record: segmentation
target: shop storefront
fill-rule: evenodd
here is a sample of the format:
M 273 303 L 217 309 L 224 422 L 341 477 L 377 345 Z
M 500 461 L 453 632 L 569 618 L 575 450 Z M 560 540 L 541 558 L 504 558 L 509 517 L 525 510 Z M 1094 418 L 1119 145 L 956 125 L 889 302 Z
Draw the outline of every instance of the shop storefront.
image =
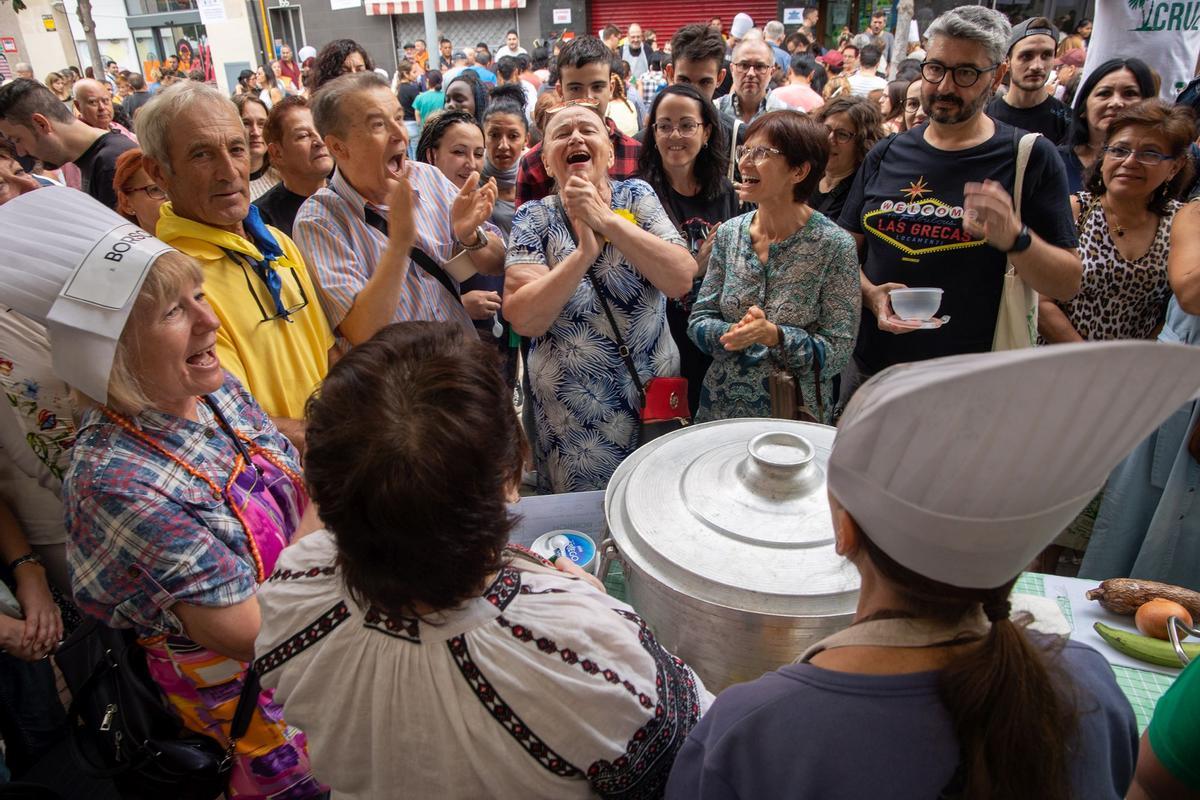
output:
M 215 69 L 206 29 L 200 18 L 195 0 L 125 0 L 128 12 L 127 23 L 134 39 L 138 63 L 144 75 L 151 75 L 155 69 L 160 69 L 169 55 L 179 56 L 179 68 L 186 73 L 197 68 L 204 73 L 206 82 L 215 80 Z

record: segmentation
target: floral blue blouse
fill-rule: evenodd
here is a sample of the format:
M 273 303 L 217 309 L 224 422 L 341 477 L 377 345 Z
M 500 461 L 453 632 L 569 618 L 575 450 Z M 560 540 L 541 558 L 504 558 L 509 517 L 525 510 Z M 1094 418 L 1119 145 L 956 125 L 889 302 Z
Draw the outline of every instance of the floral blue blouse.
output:
M 540 492 L 603 490 L 615 469 L 638 445 L 639 398 L 591 282 L 584 277 L 546 334 L 531 339 L 527 365 L 530 378 L 537 436 L 535 448 Z M 640 274 L 611 243 L 606 243 L 592 270 L 605 292 L 642 383 L 652 377 L 679 375 L 679 353 L 667 326 L 665 295 Z M 556 194 L 541 200 L 525 203 L 516 211 L 505 264 L 546 264 L 552 269 L 576 249 Z M 654 190 L 643 180 L 612 181 L 612 209 L 627 211 L 642 229 L 683 247 L 683 240 L 665 212 Z
M 811 409 L 816 410 L 814 361 L 820 365 L 826 423 L 831 421 L 832 378 L 845 367 L 853 351 L 861 310 L 859 268 L 855 244 L 851 236 L 818 211 L 814 211 L 808 223 L 788 239 L 770 246 L 767 265 L 759 260 L 751 243 L 750 227 L 756 211 L 723 222 L 714 241 L 709 266 L 689 320 L 688 334 L 701 350 L 714 357 L 703 385 L 696 422 L 738 417 L 769 417 L 771 412 L 768 378 L 773 369 L 782 368 L 795 376 Z M 754 304 L 781 330 L 781 343 L 774 349 L 758 343 L 738 352 L 727 351 L 719 340 Z

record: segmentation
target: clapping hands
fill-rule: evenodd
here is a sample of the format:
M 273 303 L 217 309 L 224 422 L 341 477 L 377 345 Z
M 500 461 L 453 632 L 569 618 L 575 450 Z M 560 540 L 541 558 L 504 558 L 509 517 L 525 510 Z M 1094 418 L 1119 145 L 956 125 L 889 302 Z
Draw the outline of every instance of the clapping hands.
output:
M 762 309 L 754 304 L 747 312 L 742 319 L 733 325 L 720 339 L 727 351 L 741 351 L 755 344 L 762 344 L 768 347 L 775 347 L 780 342 L 780 334 L 778 326 L 767 320 Z

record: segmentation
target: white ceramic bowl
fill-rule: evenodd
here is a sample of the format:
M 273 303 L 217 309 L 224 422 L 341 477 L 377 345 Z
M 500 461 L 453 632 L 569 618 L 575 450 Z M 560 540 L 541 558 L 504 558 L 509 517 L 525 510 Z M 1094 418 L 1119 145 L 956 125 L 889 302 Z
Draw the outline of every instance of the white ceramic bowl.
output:
M 928 321 L 936 314 L 940 306 L 943 293 L 941 288 L 902 288 L 890 290 L 889 294 L 893 309 L 900 318 L 907 321 Z

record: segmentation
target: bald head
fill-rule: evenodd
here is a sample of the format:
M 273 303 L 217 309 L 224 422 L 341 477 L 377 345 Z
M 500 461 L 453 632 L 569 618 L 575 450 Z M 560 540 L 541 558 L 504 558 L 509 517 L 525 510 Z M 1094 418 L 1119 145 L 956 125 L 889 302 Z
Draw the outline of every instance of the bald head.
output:
M 111 97 L 108 86 L 104 83 L 91 79 L 83 79 L 75 83 L 72 90 L 75 107 L 81 119 L 90 126 L 105 131 L 111 130 L 113 119 L 113 110 Z

